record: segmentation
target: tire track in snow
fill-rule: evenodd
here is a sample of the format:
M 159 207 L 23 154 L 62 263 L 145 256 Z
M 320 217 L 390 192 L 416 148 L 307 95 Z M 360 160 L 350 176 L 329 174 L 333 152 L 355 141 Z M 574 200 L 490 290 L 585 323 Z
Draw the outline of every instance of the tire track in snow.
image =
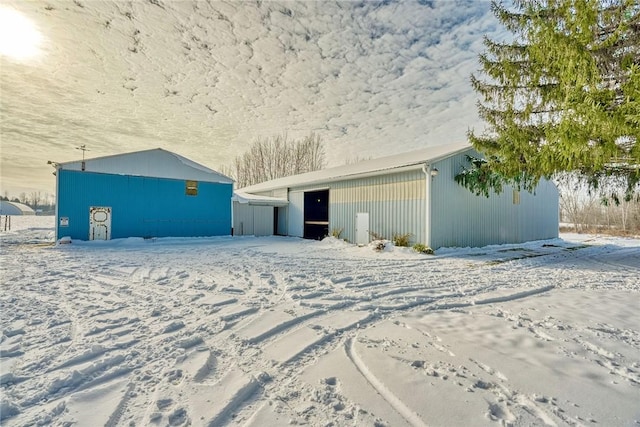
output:
M 144 364 L 133 381 L 141 388 L 152 388 L 159 372 L 174 372 L 181 357 L 191 357 L 194 348 L 177 348 L 179 341 L 191 335 L 202 336 L 204 346 L 217 356 L 219 364 L 211 368 L 203 356 L 197 360 L 201 364 L 189 378 L 204 391 L 218 383 L 235 368 L 227 359 L 232 359 L 243 373 L 265 371 L 272 375 L 271 391 L 277 395 L 284 393 L 286 384 L 293 390 L 299 389 L 301 382 L 296 376 L 333 348 L 351 348 L 351 356 L 362 361 L 356 350 L 354 330 L 374 326 L 379 322 L 417 310 L 447 310 L 481 304 L 496 304 L 551 291 L 553 286 L 539 286 L 540 276 L 524 277 L 519 286 L 510 284 L 512 269 L 517 268 L 519 276 L 545 263 L 539 258 L 509 261 L 510 267 L 491 266 L 491 281 L 478 283 L 453 268 L 457 264 L 442 258 L 440 262 L 350 260 L 330 263 L 336 266 L 335 271 L 325 271 L 326 257 L 307 259 L 303 256 L 273 256 L 243 249 L 216 257 L 220 267 L 203 266 L 212 255 L 200 255 L 201 249 L 175 251 L 168 246 L 144 260 L 144 266 L 125 271 L 119 268 L 127 258 L 126 252 L 110 251 L 98 267 L 101 272 L 95 282 L 73 286 L 74 274 L 69 264 L 55 283 L 68 294 L 63 297 L 73 301 L 71 326 L 78 328 L 80 339 L 89 331 L 88 339 L 98 339 L 105 348 L 112 349 L 117 336 L 125 338 L 145 334 L 150 338 L 141 344 L 133 342 L 130 357 Z M 231 423 L 230 415 L 253 413 L 256 409 L 252 402 L 263 398 L 260 389 L 263 385 L 244 380 L 237 383 L 234 397 L 203 421 Z M 258 319 L 267 310 L 284 310 L 289 303 L 321 313 L 306 319 L 302 310 L 287 322 L 273 323 L 247 343 L 230 338 L 249 323 Z M 127 408 L 140 409 L 148 396 L 141 392 L 122 401 L 106 422 L 123 425 L 133 420 L 123 415 Z M 327 324 L 318 330 L 317 325 L 334 315 L 341 316 L 355 309 L 370 314 L 361 321 L 333 332 Z M 173 419 L 198 423 L 185 408 L 186 397 L 176 398 L 178 392 L 190 393 L 184 382 L 170 385 L 175 388 Z M 137 312 L 141 320 L 126 327 L 97 323 L 97 319 L 114 317 L 123 312 Z M 277 343 L 281 344 L 280 351 L 284 363 L 274 366 L 265 353 Z M 73 341 L 71 351 L 57 361 L 68 364 L 85 348 Z M 179 330 L 158 335 L 152 333 L 176 320 L 182 320 L 184 326 Z M 308 396 L 295 397 L 292 393 L 291 410 L 294 414 Z M 545 267 L 544 278 L 554 284 L 556 267 Z M 301 336 L 309 340 L 294 349 L 285 345 Z M 226 320 L 226 329 L 221 329 L 226 316 L 249 309 L 256 310 Z M 98 325 L 99 329 L 83 328 L 87 315 L 94 313 L 90 325 Z M 572 258 L 567 254 L 551 261 L 555 264 L 566 262 Z M 46 297 L 55 302 L 57 290 Z M 167 268 L 170 259 L 180 268 Z M 144 426 L 149 417 L 135 424 Z M 83 254 L 89 263 L 93 254 Z M 273 267 L 278 274 L 266 274 Z M 95 387 L 99 383 L 88 383 L 87 387 Z M 198 304 L 202 300 L 212 304 Z
M 353 343 L 355 338 L 351 337 L 347 339 L 344 346 L 348 359 L 354 364 L 356 368 L 365 378 L 370 385 L 398 412 L 407 422 L 415 427 L 426 427 L 424 421 L 412 410 L 408 407 L 383 384 L 369 369 L 362 359 L 358 355 L 354 344 Z

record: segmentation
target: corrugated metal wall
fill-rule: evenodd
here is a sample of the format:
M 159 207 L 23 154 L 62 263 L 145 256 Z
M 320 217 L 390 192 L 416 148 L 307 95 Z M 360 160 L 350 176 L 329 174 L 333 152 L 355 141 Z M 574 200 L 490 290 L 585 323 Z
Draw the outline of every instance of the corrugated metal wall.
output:
M 432 239 L 431 244 L 433 248 L 453 246 L 461 247 L 505 243 L 517 243 L 527 241 L 558 237 L 558 193 L 555 185 L 547 181 L 541 182 L 536 191 L 535 197 L 525 191 L 520 192 L 520 204 L 514 204 L 513 188 L 505 187 L 501 195 L 493 195 L 489 198 L 475 195 L 455 182 L 453 177 L 461 171 L 462 165 L 468 164 L 464 153 L 438 162 L 434 165 L 439 171 L 438 176 L 432 178 Z M 470 154 L 477 155 L 473 150 Z
M 278 211 L 278 218 L 277 229 L 274 233 L 277 231 L 277 235 L 287 235 L 287 231 L 288 229 L 287 225 L 288 217 L 288 207 L 277 207 Z M 286 195 L 284 198 L 286 199 Z
M 289 200 L 290 204 L 286 206 L 278 207 L 278 218 L 277 231 L 278 235 L 286 235 L 290 236 L 303 237 L 304 227 L 303 215 L 304 201 L 304 193 L 294 194 L 290 196 L 288 188 L 282 188 L 263 192 L 256 192 L 251 194 L 263 196 L 279 198 L 280 199 Z M 271 225 L 272 233 L 276 234 Z M 290 221 L 291 217 L 293 221 L 293 225 Z M 295 206 L 291 207 L 292 203 Z M 275 212 L 271 214 L 275 215 Z
M 233 202 L 234 235 L 244 235 L 267 236 L 274 234 L 273 226 L 274 222 L 274 207 L 270 206 L 258 206 Z
M 302 237 L 304 221 L 304 192 L 329 188 L 329 231 L 342 230 L 341 237 L 355 243 L 355 229 L 356 213 L 363 212 L 369 213 L 371 231 L 390 239 L 396 234 L 411 233 L 411 242 L 421 242 L 424 238 L 424 205 L 425 183 L 424 175 L 421 170 L 329 183 L 321 187 L 316 186 L 302 187 L 289 191 L 288 224 L 288 235 Z
M 274 234 L 274 206 L 255 206 L 254 215 L 254 236 L 269 236 Z
M 287 210 L 288 215 L 287 218 L 288 227 L 286 235 L 298 237 L 303 237 L 304 233 L 304 219 L 303 215 L 304 205 L 304 191 L 290 191 L 288 196 L 289 200 L 289 204 Z
M 253 221 L 254 213 L 253 206 L 249 206 L 248 204 L 241 204 L 237 202 L 233 202 L 233 235 L 253 235 L 254 233 Z
M 61 228 L 59 220 L 57 226 L 58 237 L 69 236 L 74 239 L 87 240 L 89 232 L 89 206 L 112 207 L 111 238 L 135 237 L 200 236 L 229 235 L 231 231 L 231 208 L 232 184 L 198 182 L 198 196 L 186 196 L 185 191 L 185 181 L 169 179 L 92 173 L 67 170 L 58 170 L 58 217 L 69 217 L 69 225 Z
M 424 175 L 421 170 L 412 171 L 333 183 L 330 190 L 330 209 L 329 214 L 330 230 L 337 229 L 342 229 L 341 237 L 355 243 L 356 214 L 360 212 L 369 213 L 369 231 L 390 239 L 396 234 L 410 234 L 410 241 L 414 243 L 423 241 L 425 225 L 424 216 L 425 182 Z
M 554 184 L 543 180 L 538 187 L 535 196 L 523 191 L 519 193 L 520 204 L 514 204 L 513 190 L 506 186 L 502 195 L 493 195 L 488 199 L 482 196 L 476 196 L 455 182 L 454 177 L 467 162 L 466 154 L 479 155 L 474 150 L 463 153 L 432 164 L 440 173 L 431 179 L 431 244 L 433 248 L 452 246 L 462 247 L 504 243 L 513 243 L 558 237 L 558 193 Z M 329 183 L 322 186 L 297 187 L 289 191 L 288 224 L 287 235 L 303 237 L 303 220 L 304 192 L 329 187 L 329 231 L 342 229 L 341 237 L 355 243 L 355 229 L 356 213 L 363 212 L 369 213 L 369 230 L 390 239 L 395 234 L 411 233 L 411 243 L 425 243 L 426 214 L 425 205 L 425 176 L 421 169 L 411 171 Z M 260 194 L 282 197 L 283 189 Z

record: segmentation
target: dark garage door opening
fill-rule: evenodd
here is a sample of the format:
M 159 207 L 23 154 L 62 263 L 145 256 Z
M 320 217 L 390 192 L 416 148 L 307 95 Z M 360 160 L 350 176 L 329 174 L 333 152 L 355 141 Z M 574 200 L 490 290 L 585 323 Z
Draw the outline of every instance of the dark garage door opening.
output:
M 304 238 L 320 240 L 329 234 L 329 190 L 312 191 L 304 193 Z

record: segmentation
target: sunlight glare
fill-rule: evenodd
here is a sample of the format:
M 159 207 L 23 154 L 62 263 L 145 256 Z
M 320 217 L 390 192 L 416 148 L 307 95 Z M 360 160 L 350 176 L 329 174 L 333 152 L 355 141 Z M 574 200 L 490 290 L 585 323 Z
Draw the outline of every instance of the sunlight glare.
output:
M 39 53 L 42 36 L 32 21 L 19 12 L 5 7 L 0 7 L 0 55 L 2 55 L 17 60 L 25 60 L 36 57 Z

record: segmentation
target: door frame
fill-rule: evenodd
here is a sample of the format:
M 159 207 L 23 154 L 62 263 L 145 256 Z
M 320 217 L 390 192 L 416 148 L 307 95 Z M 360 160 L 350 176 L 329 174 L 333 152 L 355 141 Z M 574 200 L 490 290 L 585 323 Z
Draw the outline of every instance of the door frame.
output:
M 89 209 L 89 240 L 111 240 L 112 207 L 96 206 L 91 206 Z M 104 239 L 100 238 L 96 239 L 96 232 L 95 232 L 98 227 L 104 228 Z M 105 216 L 104 219 L 96 218 L 95 215 L 103 212 Z

